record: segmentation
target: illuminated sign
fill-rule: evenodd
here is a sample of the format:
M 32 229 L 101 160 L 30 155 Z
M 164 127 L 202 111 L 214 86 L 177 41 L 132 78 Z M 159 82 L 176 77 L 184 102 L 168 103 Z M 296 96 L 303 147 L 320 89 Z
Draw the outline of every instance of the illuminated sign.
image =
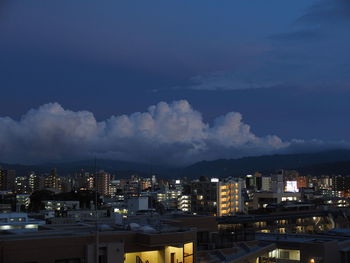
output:
M 295 193 L 300 191 L 299 190 L 297 186 L 297 181 L 286 181 L 285 193 L 286 192 L 291 192 Z

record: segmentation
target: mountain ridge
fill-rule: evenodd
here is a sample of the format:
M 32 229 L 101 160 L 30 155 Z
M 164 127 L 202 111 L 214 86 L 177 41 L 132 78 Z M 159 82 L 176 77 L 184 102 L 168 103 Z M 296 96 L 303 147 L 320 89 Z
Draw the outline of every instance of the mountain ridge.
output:
M 202 161 L 186 167 L 184 173 L 187 174 L 192 174 L 195 176 L 216 176 L 220 177 L 231 176 L 242 176 L 242 173 L 252 173 L 256 171 L 266 172 L 270 172 L 281 169 L 298 169 L 319 164 L 350 161 L 350 150 L 332 150 L 328 151 L 325 151 L 313 153 L 287 154 L 266 155 L 254 157 L 246 157 L 238 159 L 221 159 L 213 161 Z
M 322 167 L 328 172 L 335 171 L 342 171 L 337 168 L 338 164 L 347 171 L 347 163 L 350 167 L 350 150 L 331 150 L 322 152 L 310 153 L 288 154 L 280 154 L 246 157 L 235 159 L 221 159 L 210 161 L 201 161 L 185 167 L 174 167 L 116 160 L 98 159 L 96 167 L 98 171 L 101 169 L 117 175 L 119 177 L 134 174 L 145 176 L 152 174 L 157 174 L 162 177 L 174 178 L 177 177 L 184 177 L 195 178 L 201 176 L 218 177 L 237 176 L 241 176 L 258 171 L 268 173 L 281 169 L 293 169 L 300 170 L 301 173 L 309 173 L 311 172 L 319 174 Z M 93 172 L 95 169 L 95 160 L 82 160 L 80 161 L 58 163 L 48 163 L 36 165 L 29 165 L 0 163 L 0 167 L 7 169 L 15 169 L 18 175 L 25 175 L 32 171 L 42 174 L 49 173 L 52 168 L 57 168 L 59 175 L 66 175 L 76 173 L 83 170 L 87 172 Z

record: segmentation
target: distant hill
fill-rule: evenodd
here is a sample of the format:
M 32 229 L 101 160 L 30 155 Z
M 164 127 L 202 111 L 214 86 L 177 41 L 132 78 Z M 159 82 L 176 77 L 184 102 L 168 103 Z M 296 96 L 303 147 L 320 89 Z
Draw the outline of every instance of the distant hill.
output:
M 142 176 L 148 176 L 151 174 L 157 174 L 162 177 L 175 178 L 183 177 L 196 178 L 200 176 L 216 177 L 239 176 L 245 175 L 257 171 L 268 173 L 281 169 L 296 169 L 302 174 L 313 174 L 317 175 L 324 174 L 350 174 L 350 150 L 333 150 L 324 152 L 312 153 L 277 155 L 268 155 L 253 157 L 248 157 L 237 159 L 221 159 L 213 161 L 202 161 L 183 168 L 176 168 L 164 166 L 114 160 L 97 160 L 97 170 L 104 170 L 122 177 L 128 176 L 136 173 Z M 61 163 L 49 163 L 37 165 L 32 165 L 10 164 L 0 163 L 0 166 L 6 169 L 12 169 L 16 170 L 18 175 L 27 175 L 31 170 L 40 174 L 49 173 L 52 168 L 57 168 L 59 175 L 66 175 L 75 173 L 83 170 L 87 172 L 95 171 L 94 160 L 85 160 L 83 161 Z
M 324 175 L 350 175 L 350 159 L 349 161 L 343 162 L 338 162 L 324 163 L 316 165 L 304 167 L 298 170 L 301 174 L 305 175 L 309 174 L 317 176 Z
M 50 172 L 52 168 L 57 168 L 58 174 L 63 175 L 73 174 L 80 171 L 91 172 L 95 172 L 95 160 L 85 160 L 81 161 L 70 162 L 56 163 L 49 163 L 34 165 L 8 164 L 4 163 L 0 163 L 0 167 L 5 169 L 9 169 L 16 170 L 17 175 L 25 175 L 32 171 L 34 171 L 39 174 L 44 174 Z M 114 160 L 97 159 L 96 164 L 96 171 L 103 170 L 123 176 L 128 176 L 136 173 L 140 175 L 159 174 L 164 171 L 170 169 L 168 167 L 158 166 L 147 164 Z
M 214 161 L 202 161 L 187 167 L 183 169 L 181 175 L 191 177 L 208 176 L 213 177 L 240 176 L 258 171 L 265 172 L 271 172 L 280 169 L 296 169 L 305 168 L 305 172 L 317 171 L 324 166 L 330 171 L 333 167 L 331 164 L 327 165 L 327 163 L 344 162 L 350 161 L 350 150 L 334 150 L 315 153 L 293 154 L 283 155 L 270 155 L 254 157 L 249 157 L 237 159 L 222 159 Z

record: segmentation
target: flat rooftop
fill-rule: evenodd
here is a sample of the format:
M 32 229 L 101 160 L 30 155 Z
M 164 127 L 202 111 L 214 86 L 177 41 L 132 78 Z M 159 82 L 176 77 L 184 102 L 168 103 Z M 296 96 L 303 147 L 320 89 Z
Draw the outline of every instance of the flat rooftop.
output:
M 276 248 L 275 244 L 266 244 L 256 241 L 248 241 L 244 242 L 240 242 L 233 244 L 233 248 L 229 248 L 210 250 L 198 251 L 197 257 L 200 262 L 211 263 L 231 262 L 235 262 L 235 260 L 240 260 L 248 259 L 252 259 L 256 258 L 259 254 L 264 253 L 268 253 Z
M 337 241 L 341 242 L 342 241 L 348 241 L 350 237 L 339 235 L 332 235 L 327 233 L 314 235 L 315 234 L 289 234 L 267 233 L 260 233 L 260 232 L 255 234 L 256 241 L 257 240 L 261 241 L 278 242 L 285 242 L 306 243 L 324 243 Z
M 251 222 L 261 221 L 268 220 L 288 219 L 293 218 L 303 218 L 317 216 L 327 216 L 330 212 L 331 211 L 315 210 L 308 210 L 306 211 L 290 211 L 272 212 L 264 214 L 257 214 L 243 215 L 227 216 L 218 218 L 218 224 L 232 223 Z
M 90 223 L 59 224 L 48 224 L 40 226 L 37 231 L 33 232 L 25 233 L 21 232 L 17 232 L 9 230 L 0 231 L 0 240 L 18 240 L 35 239 L 54 238 L 74 236 L 88 236 L 95 235 L 97 228 L 100 235 L 111 235 L 115 234 L 119 235 L 126 234 L 133 234 L 137 233 L 149 235 L 154 234 L 152 235 L 172 234 L 190 232 L 194 230 L 188 227 L 179 227 L 163 224 L 159 225 L 157 228 L 147 225 L 145 226 L 141 225 L 137 228 L 131 229 L 129 225 L 124 225 L 106 224 L 103 222 L 98 222 L 97 227 L 94 221 Z

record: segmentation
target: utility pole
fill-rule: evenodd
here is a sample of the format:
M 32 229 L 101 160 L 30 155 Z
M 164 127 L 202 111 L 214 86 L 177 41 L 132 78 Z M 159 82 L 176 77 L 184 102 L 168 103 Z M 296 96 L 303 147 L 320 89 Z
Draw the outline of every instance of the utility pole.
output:
M 94 175 L 95 183 L 95 221 L 96 219 L 95 225 L 95 229 L 96 233 L 95 240 L 96 243 L 95 248 L 95 263 L 99 263 L 99 238 L 98 219 L 98 208 L 97 210 L 98 202 L 98 183 L 97 165 L 97 161 L 95 156 L 94 166 L 94 170 L 95 176 Z

